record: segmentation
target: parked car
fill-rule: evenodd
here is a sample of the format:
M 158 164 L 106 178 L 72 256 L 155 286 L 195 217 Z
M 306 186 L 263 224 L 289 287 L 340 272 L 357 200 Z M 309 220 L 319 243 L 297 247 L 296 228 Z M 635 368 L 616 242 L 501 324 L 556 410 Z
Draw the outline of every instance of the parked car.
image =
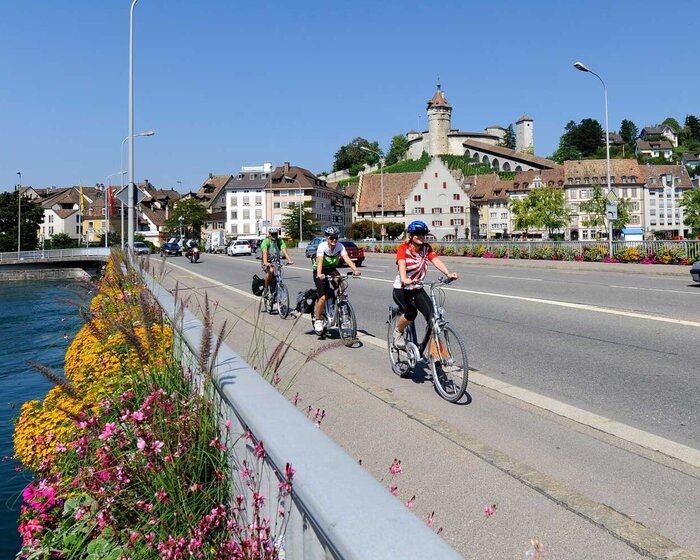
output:
M 345 248 L 351 260 L 359 267 L 363 264 L 365 257 L 364 250 L 356 245 L 355 243 L 349 240 L 338 240 Z M 341 259 L 341 265 L 343 262 Z
M 160 251 L 160 256 L 182 256 L 182 249 L 177 243 L 173 243 L 167 242 L 162 245 Z
M 362 242 L 376 242 L 377 240 L 376 238 L 372 237 L 368 237 L 363 239 L 362 238 Z
M 692 279 L 696 282 L 700 282 L 700 261 L 696 261 L 692 266 L 690 272 Z
M 313 258 L 316 254 L 317 249 L 319 244 L 325 240 L 325 237 L 314 237 L 308 244 L 305 251 L 306 258 Z
M 248 240 L 235 240 L 230 243 L 227 248 L 226 252 L 229 256 L 242 255 L 252 255 L 252 248 Z
M 150 254 L 150 250 L 149 246 L 145 243 L 140 241 L 135 241 L 133 246 L 133 250 L 135 254 Z M 128 248 L 128 243 L 124 246 Z

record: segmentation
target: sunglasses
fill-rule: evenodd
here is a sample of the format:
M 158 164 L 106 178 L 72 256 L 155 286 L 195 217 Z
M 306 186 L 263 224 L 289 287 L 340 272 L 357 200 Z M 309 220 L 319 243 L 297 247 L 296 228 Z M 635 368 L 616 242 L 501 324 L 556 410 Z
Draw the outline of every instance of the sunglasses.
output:
M 337 236 L 333 236 L 328 238 L 329 240 L 333 240 L 337 241 L 339 238 Z

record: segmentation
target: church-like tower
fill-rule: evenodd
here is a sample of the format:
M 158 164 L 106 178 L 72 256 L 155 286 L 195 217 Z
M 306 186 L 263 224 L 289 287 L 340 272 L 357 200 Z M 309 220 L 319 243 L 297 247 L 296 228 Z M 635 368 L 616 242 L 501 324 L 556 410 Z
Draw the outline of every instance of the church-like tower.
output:
M 533 128 L 534 120 L 524 114 L 516 123 L 516 151 L 527 153 L 534 154 L 534 126 Z
M 451 115 L 452 107 L 447 101 L 438 82 L 437 90 L 432 98 L 428 101 L 427 108 L 429 128 L 429 141 L 428 152 L 431 156 L 450 153 L 449 148 L 448 136 L 451 126 Z

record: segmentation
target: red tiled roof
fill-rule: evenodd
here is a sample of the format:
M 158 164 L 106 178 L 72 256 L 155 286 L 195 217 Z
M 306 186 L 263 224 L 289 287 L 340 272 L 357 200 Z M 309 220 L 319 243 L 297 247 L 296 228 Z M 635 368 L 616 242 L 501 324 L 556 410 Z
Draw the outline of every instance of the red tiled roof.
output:
M 423 172 L 413 172 L 409 173 L 384 173 L 384 212 L 403 212 L 406 198 L 415 185 Z M 362 176 L 362 184 L 360 194 L 360 199 L 357 203 L 357 213 L 364 213 L 376 212 L 381 210 L 381 174 L 371 174 Z

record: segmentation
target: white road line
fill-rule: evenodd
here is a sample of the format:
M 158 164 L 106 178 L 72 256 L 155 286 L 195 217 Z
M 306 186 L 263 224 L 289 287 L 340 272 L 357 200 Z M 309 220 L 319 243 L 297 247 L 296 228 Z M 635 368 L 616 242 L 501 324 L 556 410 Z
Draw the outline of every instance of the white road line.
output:
M 610 419 L 567 404 L 556 400 L 488 376 L 480 372 L 470 371 L 470 381 L 477 385 L 484 387 L 585 425 L 648 449 L 654 450 L 694 466 L 700 468 L 700 450 L 695 449 Z M 358 339 L 381 349 L 387 350 L 387 342 L 374 336 L 358 333 Z M 259 298 L 250 293 L 218 282 L 214 282 L 221 287 L 254 300 Z M 187 272 L 191 276 L 195 276 L 211 284 L 213 279 L 191 271 L 191 269 L 167 262 L 172 266 Z M 386 280 L 372 278 L 371 280 L 390 282 Z
M 513 279 L 529 281 L 536 281 L 538 282 L 543 280 L 541 279 L 533 278 L 517 277 L 498 275 L 488 275 L 488 277 L 499 278 L 509 279 Z
M 669 289 L 653 288 L 649 288 L 629 286 L 610 285 L 609 288 L 625 289 L 634 290 L 647 291 L 666 292 L 677 293 L 694 295 L 698 295 L 698 291 L 686 291 Z

